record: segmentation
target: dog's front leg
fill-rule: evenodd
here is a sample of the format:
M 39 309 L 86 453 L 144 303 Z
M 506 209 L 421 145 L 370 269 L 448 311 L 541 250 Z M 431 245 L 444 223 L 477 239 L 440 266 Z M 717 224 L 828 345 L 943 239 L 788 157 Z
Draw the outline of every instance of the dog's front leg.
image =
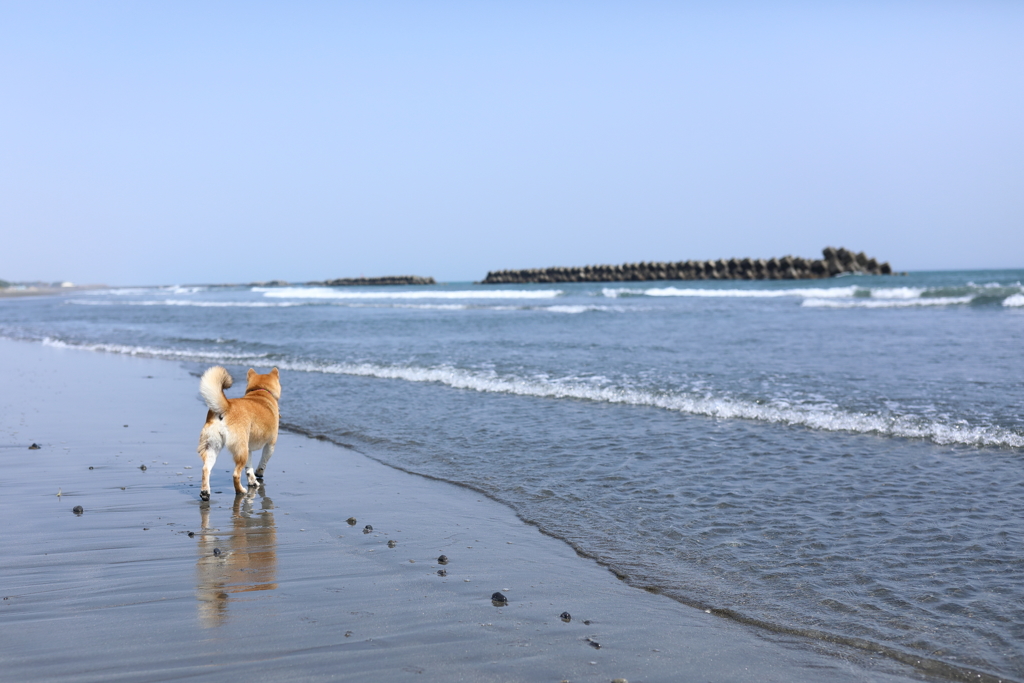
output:
M 250 488 L 259 487 L 259 482 L 252 466 L 253 456 L 252 450 L 250 448 L 245 466 L 245 471 L 247 479 L 248 485 Z

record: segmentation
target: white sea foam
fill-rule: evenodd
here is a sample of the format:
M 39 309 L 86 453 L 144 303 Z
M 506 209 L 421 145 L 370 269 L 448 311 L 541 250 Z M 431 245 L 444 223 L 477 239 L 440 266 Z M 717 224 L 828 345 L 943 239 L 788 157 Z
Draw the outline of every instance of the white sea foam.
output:
M 264 297 L 277 298 L 378 300 L 385 299 L 546 299 L 555 298 L 562 295 L 564 291 L 555 289 L 529 290 L 474 289 L 470 290 L 415 290 L 369 291 L 358 289 L 342 289 L 322 287 L 293 287 L 271 288 L 254 287 L 251 291 L 263 293 Z
M 173 285 L 175 286 L 160 287 L 161 291 L 166 291 L 175 294 L 192 294 L 207 290 L 207 287 L 199 286 L 185 286 Z
M 613 310 L 614 307 L 599 306 L 591 305 L 551 305 L 553 306 L 536 307 L 539 310 L 556 313 L 577 314 L 588 312 Z
M 149 288 L 116 288 L 112 289 L 104 289 L 86 290 L 79 293 L 86 296 L 91 296 L 114 295 L 118 296 L 139 295 L 150 293 L 155 290 Z
M 493 372 L 460 369 L 449 366 L 428 367 L 388 366 L 368 363 L 354 364 L 321 364 L 305 362 L 283 362 L 279 367 L 296 371 L 351 375 L 420 382 L 434 382 L 455 388 L 490 393 L 501 393 L 550 398 L 570 398 L 612 403 L 654 407 L 695 415 L 726 419 L 745 419 L 799 426 L 826 431 L 842 431 L 900 437 L 928 439 L 939 444 L 958 444 L 983 446 L 1024 447 L 1024 436 L 1002 428 L 953 425 L 910 416 L 871 415 L 840 410 L 827 406 L 795 406 L 787 403 L 746 401 L 724 396 L 712 397 L 605 386 L 577 380 L 557 380 L 503 376 Z
M 902 287 L 896 288 L 874 288 L 869 290 L 871 298 L 880 299 L 913 299 L 918 298 L 928 290 L 922 288 Z
M 195 349 L 174 349 L 140 346 L 99 343 L 95 344 L 75 344 L 47 337 L 42 340 L 43 345 L 52 347 L 112 353 L 134 356 L 140 356 L 156 358 L 202 360 L 212 362 L 256 362 L 266 358 L 268 354 L 236 353 L 220 351 L 207 351 Z
M 1009 296 L 1003 300 L 1002 305 L 1005 307 L 1024 307 L 1024 294 L 1020 293 Z
M 682 297 L 711 298 L 771 298 L 790 297 L 851 298 L 862 292 L 866 295 L 868 291 L 856 286 L 821 288 L 798 288 L 771 290 L 731 288 L 685 288 L 672 287 L 640 289 L 636 288 L 603 288 L 602 293 L 604 297 L 615 298 L 623 296 Z
M 112 305 L 123 306 L 179 306 L 209 308 L 253 308 L 290 307 L 306 305 L 300 302 L 271 302 L 255 301 L 257 302 L 175 300 L 169 299 L 159 300 L 125 301 L 81 300 L 71 299 L 66 302 L 75 305 L 108 306 Z
M 801 303 L 802 307 L 821 308 L 841 308 L 845 309 L 856 308 L 874 309 L 879 308 L 895 308 L 928 307 L 969 304 L 973 297 L 969 296 L 961 297 L 936 297 L 909 299 L 857 299 L 843 300 L 808 298 Z
M 830 405 L 794 404 L 782 401 L 759 402 L 737 399 L 726 395 L 709 396 L 610 386 L 606 381 L 536 377 L 527 378 L 500 374 L 492 371 L 462 369 L 447 365 L 428 367 L 366 363 L 323 363 L 307 361 L 281 360 L 272 363 L 283 370 L 348 375 L 440 384 L 459 389 L 490 393 L 500 393 L 558 399 L 564 398 L 653 407 L 689 414 L 724 419 L 743 419 L 805 427 L 825 431 L 839 431 L 897 437 L 927 439 L 941 445 L 955 444 L 1020 448 L 1024 446 L 1024 435 L 998 427 L 968 425 L 962 422 L 950 424 L 918 416 L 870 414 L 842 410 Z M 163 349 L 151 347 L 109 344 L 70 344 L 46 337 L 42 342 L 49 346 L 162 358 L 212 362 L 266 364 L 267 354 L 244 354 L 193 349 Z

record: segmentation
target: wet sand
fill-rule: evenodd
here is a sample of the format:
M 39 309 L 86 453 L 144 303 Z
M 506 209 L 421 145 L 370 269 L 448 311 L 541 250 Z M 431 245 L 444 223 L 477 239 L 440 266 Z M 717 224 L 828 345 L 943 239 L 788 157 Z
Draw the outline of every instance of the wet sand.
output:
M 213 499 L 199 502 L 200 462 L 194 448 L 206 412 L 198 397 L 198 379 L 175 363 L 0 340 L 0 521 L 0 668 L 6 681 L 113 681 L 224 680 L 479 681 L 858 681 L 921 680 L 921 674 L 892 662 L 759 631 L 626 585 L 601 566 L 519 520 L 511 510 L 472 491 L 394 470 L 351 450 L 295 434 L 283 433 L 262 489 L 242 498 L 232 493 L 229 454 L 223 451 L 212 476 Z M 508 606 L 495 607 L 490 596 L 498 590 L 508 597 Z M 282 411 L 287 420 L 288 374 L 284 373 Z

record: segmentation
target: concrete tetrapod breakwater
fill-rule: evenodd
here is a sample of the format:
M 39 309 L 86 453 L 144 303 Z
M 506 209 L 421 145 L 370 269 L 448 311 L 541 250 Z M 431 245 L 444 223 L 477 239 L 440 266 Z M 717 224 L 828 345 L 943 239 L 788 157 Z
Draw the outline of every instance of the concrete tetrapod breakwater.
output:
M 576 267 L 557 267 L 534 269 L 490 271 L 480 284 L 649 281 L 654 280 L 773 280 L 820 279 L 846 274 L 894 275 L 888 262 L 879 263 L 875 258 L 868 257 L 862 252 L 856 254 L 844 248 L 825 247 L 822 260 L 789 256 L 767 259 L 735 258 L 710 261 L 648 262 Z
M 402 276 L 363 277 L 357 278 L 341 278 L 319 282 L 308 282 L 307 285 L 322 286 L 368 286 L 391 285 L 432 285 L 437 283 L 433 277 L 426 277 L 406 275 Z

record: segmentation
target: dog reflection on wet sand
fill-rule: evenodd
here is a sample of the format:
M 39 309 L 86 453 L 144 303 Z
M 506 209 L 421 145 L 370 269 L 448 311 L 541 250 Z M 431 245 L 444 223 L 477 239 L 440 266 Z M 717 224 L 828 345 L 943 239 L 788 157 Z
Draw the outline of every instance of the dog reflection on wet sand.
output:
M 262 489 L 252 489 L 246 496 L 235 496 L 231 514 L 231 530 L 222 530 L 212 526 L 210 503 L 200 503 L 201 531 L 197 536 L 196 591 L 199 621 L 203 627 L 220 626 L 228 617 L 229 601 L 244 599 L 243 593 L 276 589 L 276 528 L 273 515 L 273 502 Z

